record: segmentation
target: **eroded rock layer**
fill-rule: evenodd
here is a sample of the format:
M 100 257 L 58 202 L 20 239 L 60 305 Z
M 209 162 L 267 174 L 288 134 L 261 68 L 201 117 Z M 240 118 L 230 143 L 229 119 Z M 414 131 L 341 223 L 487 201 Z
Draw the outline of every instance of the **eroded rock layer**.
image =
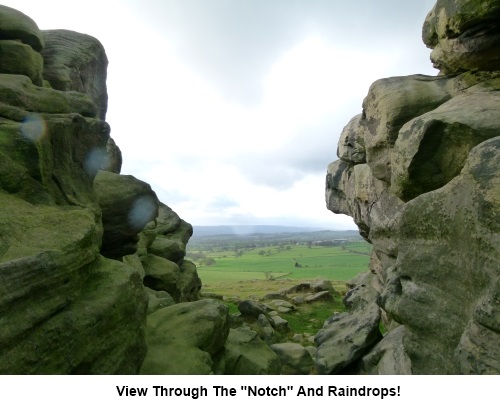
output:
M 0 374 L 134 374 L 139 372 L 146 355 L 147 315 L 165 307 L 188 301 L 196 301 L 201 284 L 194 264 L 184 261 L 185 249 L 193 228 L 159 200 L 148 184 L 132 176 L 120 175 L 122 153 L 111 138 L 109 125 L 104 121 L 107 107 L 106 75 L 107 59 L 102 45 L 94 37 L 70 31 L 40 31 L 33 20 L 16 10 L 0 5 L 0 365 Z M 227 314 L 220 312 L 220 319 L 214 321 L 214 329 L 227 324 Z M 228 331 L 221 328 L 222 344 Z
M 442 71 L 437 77 L 419 75 L 382 79 L 372 85 L 363 103 L 363 111 L 349 122 L 339 140 L 338 160 L 329 165 L 326 180 L 326 203 L 331 212 L 353 216 L 362 236 L 374 246 L 370 266 L 373 277 L 354 284 L 371 286 L 377 293 L 372 305 L 378 305 L 384 329 L 389 330 L 377 345 L 372 345 L 340 368 L 324 368 L 325 360 L 320 360 L 325 372 L 335 372 L 441 374 L 500 374 L 500 231 L 500 108 L 499 19 L 500 5 L 498 1 L 439 0 L 425 21 L 423 32 L 424 42 L 434 49 L 431 56 L 435 66 Z M 333 358 L 336 353 L 329 352 L 322 355 L 324 359 Z M 350 318 L 360 317 L 360 311 L 354 311 Z M 318 351 L 327 343 L 320 338 Z M 368 320 L 371 316 L 371 310 L 363 312 Z

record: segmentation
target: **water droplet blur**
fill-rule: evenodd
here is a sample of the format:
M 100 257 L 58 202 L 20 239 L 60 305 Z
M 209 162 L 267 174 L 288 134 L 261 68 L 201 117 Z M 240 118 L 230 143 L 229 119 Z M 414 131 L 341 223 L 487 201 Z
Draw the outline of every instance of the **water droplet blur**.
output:
M 91 176 L 95 176 L 98 170 L 101 170 L 109 164 L 109 157 L 105 148 L 95 148 L 88 153 L 85 160 L 84 165 L 84 169 L 87 174 Z
M 46 131 L 46 124 L 43 118 L 38 115 L 32 114 L 26 117 L 21 124 L 20 132 L 23 137 L 33 142 L 37 142 L 39 140 L 45 135 Z
M 158 201 L 151 196 L 142 196 L 136 199 L 129 213 L 128 217 L 129 223 L 133 229 L 140 231 L 151 221 L 156 218 L 157 214 L 158 206 Z

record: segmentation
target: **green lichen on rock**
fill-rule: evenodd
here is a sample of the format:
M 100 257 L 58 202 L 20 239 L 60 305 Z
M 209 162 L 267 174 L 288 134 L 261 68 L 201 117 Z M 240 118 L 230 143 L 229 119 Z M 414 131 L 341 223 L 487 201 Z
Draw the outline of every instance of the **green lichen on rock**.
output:
M 1 356 L 0 371 L 3 374 L 136 374 L 146 352 L 144 335 L 147 300 L 140 277 L 130 268 L 118 262 L 100 258 L 86 268 L 86 277 L 79 280 L 67 272 L 61 281 L 74 287 L 73 299 L 58 288 L 51 288 L 51 296 L 63 300 L 57 307 L 53 304 L 49 308 L 50 300 L 45 305 L 38 295 L 32 295 L 29 300 L 22 300 L 29 308 L 18 305 L 15 312 L 25 315 L 14 318 L 12 314 L 3 314 L 2 319 L 9 322 L 9 327 L 1 330 L 14 331 L 22 325 L 30 326 L 22 333 L 23 338 L 18 334 L 10 340 L 2 339 L 3 350 Z M 44 318 L 36 319 L 34 315 L 43 312 Z
M 215 300 L 201 300 L 196 302 L 182 303 L 158 310 L 148 317 L 146 338 L 148 347 L 148 352 L 141 369 L 141 374 L 209 374 L 213 372 L 213 357 L 223 349 L 229 330 L 228 307 Z
M 446 184 L 459 174 L 463 167 L 470 151 L 473 147 L 490 138 L 497 136 L 500 130 L 500 115 L 498 109 L 500 102 L 500 96 L 495 92 L 471 92 L 455 97 L 438 108 L 411 121 L 403 126 L 393 151 L 392 168 L 392 191 L 401 198 L 406 201 L 426 192 L 439 188 Z
M 55 114 L 79 114 L 86 117 L 95 117 L 97 113 L 95 104 L 84 94 L 77 92 L 62 92 L 47 88 L 39 87 L 35 86 L 27 76 L 8 74 L 0 74 L 0 100 L 5 104 L 20 108 L 28 112 Z
M 366 150 L 366 165 L 355 158 L 353 142 L 343 145 L 342 160 L 328 165 L 325 199 L 330 210 L 352 216 L 364 237 L 374 245 L 369 270 L 377 277 L 371 284 L 381 296 L 376 300 L 387 335 L 349 367 L 330 368 L 337 363 L 335 356 L 328 357 L 339 345 L 324 353 L 318 347 L 318 371 L 323 372 L 429 374 L 500 374 L 499 274 L 500 262 L 500 191 L 499 160 L 500 100 L 498 96 L 500 71 L 500 2 L 496 0 L 439 0 L 425 21 L 423 30 L 424 42 L 434 49 L 430 57 L 442 75 L 435 78 L 417 76 L 384 79 L 371 86 L 356 132 L 349 139 L 364 138 Z M 348 349 L 355 350 L 354 340 Z M 362 318 L 369 319 L 368 311 Z M 358 280 L 354 284 L 367 284 Z
M 43 70 L 43 59 L 40 53 L 36 52 L 30 46 L 14 40 L 0 40 L 0 72 L 6 74 L 17 74 L 24 75 L 30 78 L 33 83 L 38 86 L 42 86 L 43 82 L 42 74 Z
M 9 39 L 20 40 L 24 43 L 32 47 L 36 51 L 40 52 L 44 46 L 44 41 L 42 33 L 35 22 L 31 18 L 19 11 L 6 6 L 0 5 L 0 39 Z
M 102 213 L 93 186 L 93 180 L 99 168 L 99 157 L 106 148 L 109 136 L 109 125 L 98 118 L 96 105 L 87 94 L 75 91 L 58 91 L 42 85 L 41 69 L 43 37 L 33 21 L 17 11 L 0 6 L 0 125 L 0 280 L 0 374 L 92 374 L 137 373 L 146 352 L 144 333 L 148 298 L 142 283 L 142 276 L 135 268 L 99 256 L 103 236 Z
M 500 36 L 500 27 L 498 23 L 500 16 L 500 2 L 496 0 L 439 0 L 427 17 L 423 27 L 423 39 L 425 44 L 432 49 L 431 58 L 436 68 L 440 69 L 442 74 L 448 74 L 473 70 L 500 70 L 499 42 Z
M 95 38 L 88 35 L 66 30 L 47 30 L 42 32 L 46 44 L 43 51 L 43 76 L 50 84 L 52 88 L 62 91 L 75 91 L 86 94 L 92 99 L 97 108 L 97 114 L 100 119 L 105 120 L 108 98 L 106 84 L 108 59 L 101 43 Z
M 278 356 L 259 337 L 257 333 L 248 328 L 240 327 L 229 331 L 228 337 L 221 355 L 217 360 L 216 374 L 233 375 L 275 375 L 281 373 L 281 363 Z

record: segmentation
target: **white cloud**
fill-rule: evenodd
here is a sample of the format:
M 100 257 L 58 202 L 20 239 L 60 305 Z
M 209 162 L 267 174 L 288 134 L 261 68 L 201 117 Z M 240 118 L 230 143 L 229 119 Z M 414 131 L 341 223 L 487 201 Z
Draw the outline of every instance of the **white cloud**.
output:
M 64 28 L 87 33 L 98 38 L 105 46 L 109 61 L 108 78 L 109 107 L 108 118 L 114 139 L 122 150 L 124 161 L 123 171 L 150 183 L 161 199 L 192 224 L 252 223 L 308 224 L 354 228 L 352 219 L 327 212 L 324 199 L 324 179 L 327 164 L 336 159 L 336 143 L 342 129 L 351 117 L 361 111 L 361 104 L 370 84 L 380 77 L 417 73 L 433 73 L 425 48 L 420 41 L 420 27 L 426 13 L 415 17 L 416 23 L 402 24 L 400 18 L 413 19 L 409 6 L 385 0 L 375 7 L 369 0 L 356 6 L 361 12 L 355 16 L 351 5 L 328 1 L 307 1 L 292 9 L 288 1 L 212 2 L 165 0 L 159 1 L 113 0 L 105 2 L 90 0 L 76 12 L 63 1 L 6 0 L 4 4 L 19 9 L 34 19 L 43 29 Z M 426 10 L 426 5 L 411 5 L 412 10 Z

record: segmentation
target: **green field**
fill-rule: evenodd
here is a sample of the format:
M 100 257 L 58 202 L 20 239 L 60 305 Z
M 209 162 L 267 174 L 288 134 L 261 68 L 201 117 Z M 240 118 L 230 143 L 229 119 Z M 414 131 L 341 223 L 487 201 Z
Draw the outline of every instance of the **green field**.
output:
M 288 279 L 295 280 L 324 278 L 332 280 L 348 280 L 368 269 L 370 245 L 364 242 L 353 242 L 341 247 L 337 246 L 326 247 L 322 246 L 290 246 L 286 248 L 256 248 L 237 251 L 213 251 L 205 254 L 216 261 L 212 266 L 206 266 L 197 262 L 199 274 L 204 283 L 266 279 Z
M 341 298 L 347 291 L 346 281 L 367 270 L 372 246 L 362 240 L 346 242 L 336 246 L 321 246 L 310 244 L 295 244 L 265 245 L 243 248 L 233 245 L 233 248 L 216 248 L 212 245 L 205 251 L 198 250 L 189 252 L 186 259 L 196 261 L 199 275 L 203 284 L 202 293 L 214 293 L 223 296 L 232 313 L 238 313 L 236 302 L 246 299 L 260 299 L 267 294 L 290 288 L 302 280 L 310 280 L 321 278 L 331 280 L 333 286 L 338 295 L 332 302 L 321 302 L 298 307 L 294 312 L 282 315 L 290 323 L 290 335 L 298 333 L 316 334 L 326 320 L 332 313 L 346 311 Z M 310 345 L 307 339 L 303 344 Z

